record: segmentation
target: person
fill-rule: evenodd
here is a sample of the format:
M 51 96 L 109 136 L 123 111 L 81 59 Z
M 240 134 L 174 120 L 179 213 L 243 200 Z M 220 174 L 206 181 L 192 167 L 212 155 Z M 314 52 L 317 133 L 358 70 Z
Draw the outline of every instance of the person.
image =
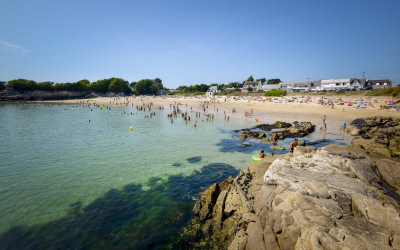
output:
M 290 152 L 293 153 L 294 149 L 298 144 L 298 140 L 296 137 L 292 143 L 291 143 L 289 147 L 290 147 Z
M 259 153 L 259 158 L 265 158 L 266 154 L 265 155 L 264 150 L 261 150 L 260 155 Z
M 345 122 L 342 126 L 344 131 L 346 130 L 346 126 L 347 126 Z
M 273 145 L 277 145 L 278 138 L 276 134 L 275 135 L 273 138 Z

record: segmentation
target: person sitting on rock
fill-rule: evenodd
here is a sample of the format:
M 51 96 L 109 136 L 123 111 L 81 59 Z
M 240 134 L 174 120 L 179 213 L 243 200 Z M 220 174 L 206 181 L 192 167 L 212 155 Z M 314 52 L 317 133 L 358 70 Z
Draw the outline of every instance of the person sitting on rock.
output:
M 293 153 L 295 147 L 298 146 L 298 140 L 296 137 L 292 143 L 291 143 L 289 147 L 290 147 L 290 152 Z
M 261 150 L 260 155 L 259 153 L 259 158 L 265 158 L 266 154 L 265 155 L 264 150 Z

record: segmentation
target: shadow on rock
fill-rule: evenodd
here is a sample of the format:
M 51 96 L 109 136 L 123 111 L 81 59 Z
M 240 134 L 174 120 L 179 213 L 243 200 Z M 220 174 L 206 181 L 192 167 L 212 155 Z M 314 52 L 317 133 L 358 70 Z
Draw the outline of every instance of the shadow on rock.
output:
M 145 190 L 141 185 L 131 184 L 127 185 L 121 190 L 111 189 L 101 197 L 83 208 L 81 201 L 71 204 L 68 213 L 65 217 L 42 224 L 27 226 L 17 226 L 0 235 L 0 249 L 133 249 L 164 248 L 179 235 L 179 231 L 192 217 L 191 211 L 195 199 L 202 191 L 215 182 L 221 182 L 229 176 L 236 176 L 239 172 L 231 166 L 223 163 L 214 163 L 208 165 L 188 176 L 178 175 L 169 177 L 167 181 L 159 178 L 151 178 L 147 184 L 150 188 Z

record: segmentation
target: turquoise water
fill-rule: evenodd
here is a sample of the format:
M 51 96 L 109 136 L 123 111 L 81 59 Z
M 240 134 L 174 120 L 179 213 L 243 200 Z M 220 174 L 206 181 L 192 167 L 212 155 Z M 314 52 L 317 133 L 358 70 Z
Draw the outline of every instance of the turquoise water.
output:
M 237 119 L 225 120 L 223 114 L 216 115 L 214 121 L 208 121 L 202 116 L 194 127 L 195 113 L 188 111 L 192 121 L 186 124 L 180 116 L 172 123 L 165 117 L 170 111 L 167 105 L 163 110 L 153 107 L 152 112 L 157 112 L 153 118 L 144 118 L 151 112 L 138 112 L 135 107 L 111 107 L 111 109 L 73 105 L 41 104 L 0 104 L 0 156 L 0 249 L 18 246 L 22 248 L 131 248 L 162 247 L 174 238 L 180 227 L 190 219 L 190 210 L 200 192 L 211 184 L 236 174 L 251 162 L 251 157 L 262 149 L 273 152 L 269 145 L 250 141 L 251 147 L 241 147 L 242 141 L 237 140 L 234 130 L 253 126 L 254 122 L 248 119 Z M 334 134 L 328 142 L 348 143 L 348 139 Z M 313 141 L 321 136 L 316 133 L 307 138 Z M 289 139 L 279 143 L 285 148 L 290 143 Z

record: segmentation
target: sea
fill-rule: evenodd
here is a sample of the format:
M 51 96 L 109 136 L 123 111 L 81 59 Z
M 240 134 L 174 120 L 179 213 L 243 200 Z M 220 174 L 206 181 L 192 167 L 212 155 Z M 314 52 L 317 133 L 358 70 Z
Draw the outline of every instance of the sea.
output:
M 251 139 L 244 142 L 238 139 L 240 129 L 253 127 L 258 124 L 253 117 L 244 117 L 240 114 L 225 113 L 210 106 L 205 112 L 198 107 L 180 105 L 181 112 L 187 112 L 191 119 L 186 123 L 180 114 L 172 121 L 166 116 L 171 113 L 170 105 L 152 106 L 152 110 L 138 111 L 136 105 L 110 106 L 90 106 L 79 104 L 13 103 L 2 103 L 0 109 L 0 249 L 156 249 L 165 248 L 180 241 L 179 234 L 184 226 L 193 218 L 192 209 L 202 191 L 215 182 L 221 182 L 230 176 L 235 176 L 252 162 L 252 157 L 264 149 L 267 155 L 288 153 L 288 144 L 294 139 L 286 139 L 278 143 L 283 149 L 275 149 L 270 145 Z M 317 147 L 332 143 L 349 145 L 351 138 L 336 128 L 324 133 L 319 129 L 303 139 L 307 142 L 320 142 Z M 271 113 L 262 123 L 271 123 L 283 118 Z M 205 113 L 214 113 L 214 119 L 207 120 Z M 299 121 L 308 117 L 297 117 Z

